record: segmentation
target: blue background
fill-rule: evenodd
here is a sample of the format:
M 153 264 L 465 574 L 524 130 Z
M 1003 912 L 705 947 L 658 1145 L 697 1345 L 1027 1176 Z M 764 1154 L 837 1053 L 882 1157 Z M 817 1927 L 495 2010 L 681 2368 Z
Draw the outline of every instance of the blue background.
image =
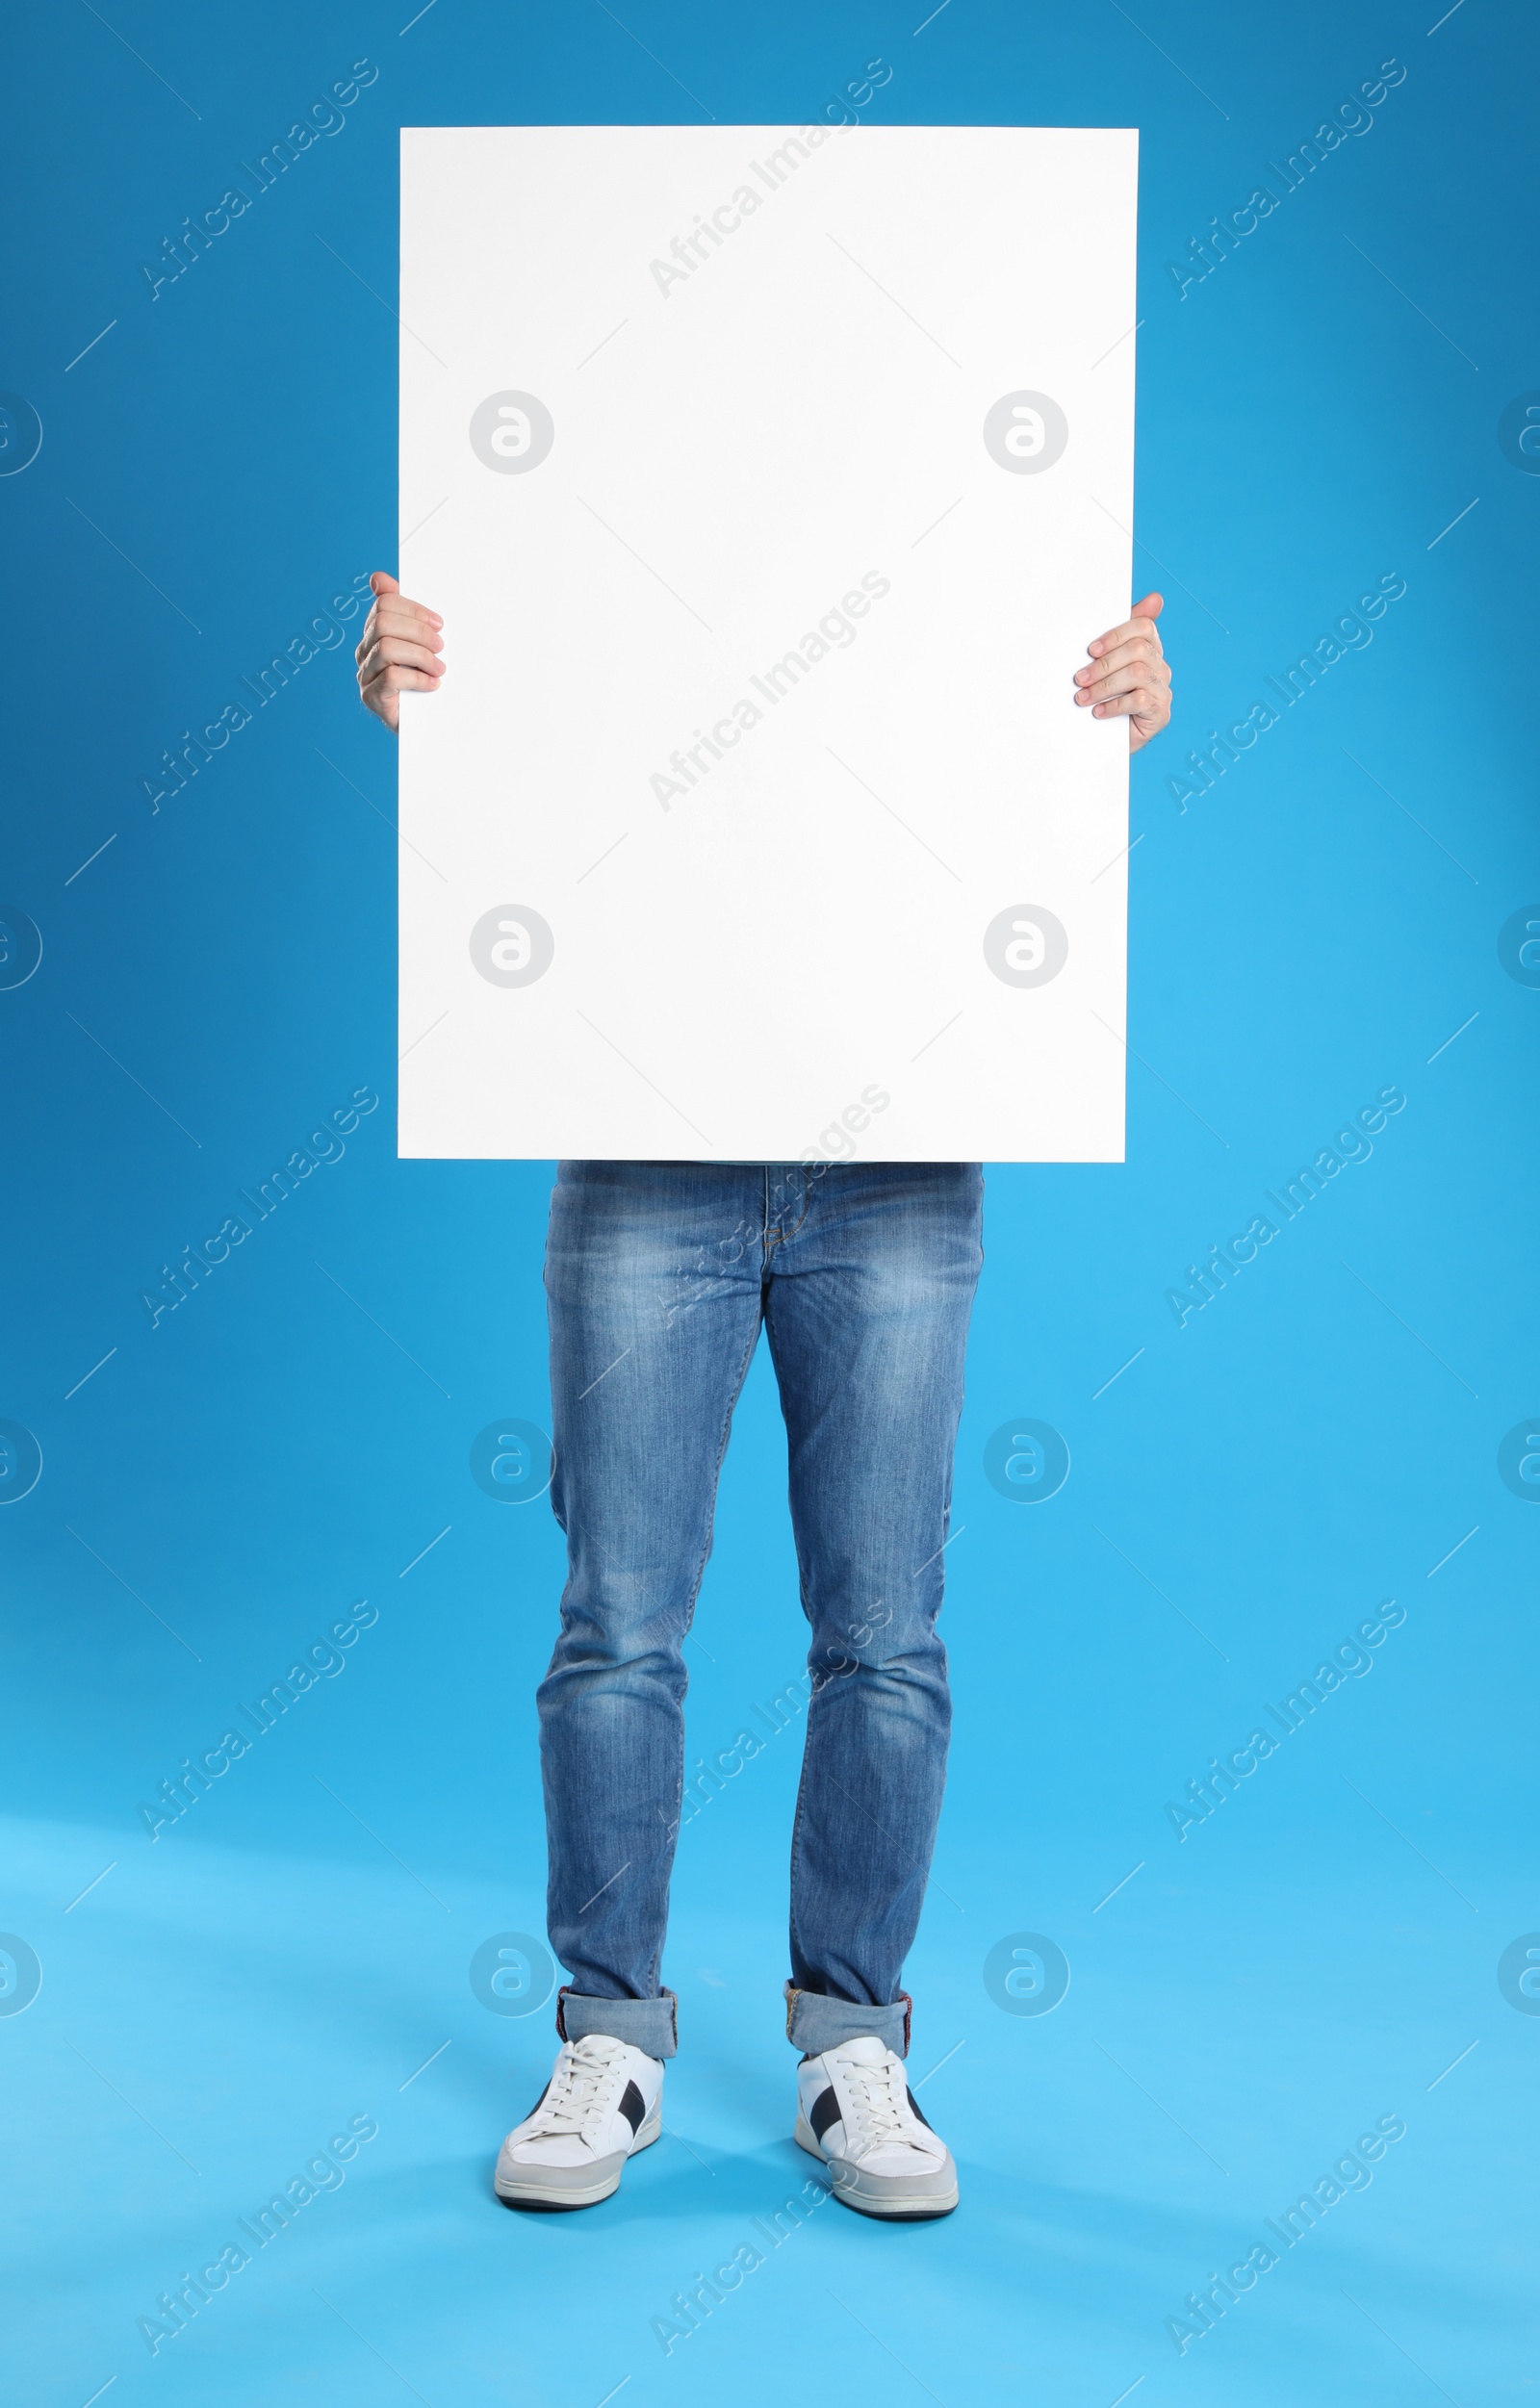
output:
M 1184 0 L 914 7 L 510 6 L 224 10 L 70 1 L 13 26 L 5 172 L 13 244 L 1 383 L 41 417 L 41 452 L 0 487 L 11 591 L 4 903 L 42 931 L 41 967 L 0 996 L 8 1083 L 2 1415 L 37 1436 L 42 1476 L 6 1511 L 4 1926 L 38 1955 L 41 1991 L 1 2021 L 13 2395 L 51 2408 L 139 2401 L 765 2402 L 821 2392 L 1070 2404 L 1530 2399 L 1540 2373 L 1532 2295 L 1538 2017 L 1498 1963 L 1534 1927 L 1534 1498 L 1499 1477 L 1501 1441 L 1535 1407 L 1534 991 L 1498 932 L 1540 891 L 1533 811 L 1532 557 L 1540 486 L 1498 419 L 1535 385 L 1530 19 L 1494 0 L 1245 13 Z M 550 1167 L 394 1161 L 394 752 L 357 704 L 347 648 L 321 657 L 157 813 L 141 781 L 362 570 L 394 565 L 397 128 L 404 122 L 803 120 L 878 57 L 894 66 L 868 121 L 1139 125 L 1142 135 L 1138 573 L 1165 592 L 1177 723 L 1134 767 L 1128 1166 L 992 1171 L 945 1609 L 961 1733 L 931 1897 L 912 1964 L 915 2079 L 962 2165 L 962 2213 L 896 2231 L 823 2208 L 669 2353 L 652 2323 L 804 2183 L 779 1999 L 795 1730 L 769 1746 L 682 1834 L 667 1972 L 682 2001 L 665 2139 L 592 2216 L 517 2218 L 489 2197 L 492 2151 L 546 2078 L 551 2020 L 488 2013 L 467 1969 L 489 1935 L 541 1930 L 544 1869 L 531 1691 L 550 1649 L 562 1555 L 546 1505 L 495 1502 L 470 1476 L 471 1442 L 498 1416 L 548 1426 L 539 1267 Z M 779 1422 L 762 1355 L 740 1409 L 692 1654 L 691 1752 L 721 1749 L 802 1662 Z M 152 1843 L 137 1807 L 361 1597 L 379 1618 L 272 1732 Z M 379 2126 L 347 2172 L 152 2356 L 135 2324 L 355 2114 Z M 383 1105 L 186 1303 L 153 1328 L 137 1295 L 361 1085 Z M 1406 1108 L 1212 1303 L 1179 1326 L 1164 1293 L 1391 1083 Z M 1278 1755 L 1180 1841 L 1165 1809 L 1389 1596 L 1406 1620 Z M 1375 2172 L 1183 2353 L 1166 2324 L 1381 2114 L 1407 2125 Z M 1376 630 L 1184 811 L 1168 781 L 1385 574 L 1406 581 Z M 139 264 L 362 59 L 380 73 L 258 205 L 154 299 Z M 1218 269 L 1180 293 L 1167 266 L 1389 59 L 1406 79 Z M 1025 1416 L 1063 1433 L 1072 1469 L 1055 1497 L 1023 1504 L 985 1477 L 988 1440 Z M 1046 1934 L 1073 1970 L 1051 2013 L 1006 2013 L 984 1985 L 989 1950 L 1022 1931 Z

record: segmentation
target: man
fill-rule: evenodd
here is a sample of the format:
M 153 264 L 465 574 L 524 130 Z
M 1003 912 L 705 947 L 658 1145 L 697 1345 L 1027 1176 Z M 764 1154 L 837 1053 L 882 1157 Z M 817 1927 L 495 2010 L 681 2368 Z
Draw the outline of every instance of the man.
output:
M 792 1844 L 787 2037 L 802 2050 L 794 2139 L 829 2166 L 835 2197 L 867 2216 L 909 2220 L 949 2214 L 959 2199 L 953 2158 L 923 2118 L 904 2079 L 911 2003 L 899 1985 L 922 1904 L 942 1794 L 950 1715 L 945 1652 L 937 1631 L 967 1323 L 981 1262 L 981 1166 L 562 1162 L 552 1198 L 547 1258 L 554 1463 L 551 1496 L 570 1550 L 559 1637 L 538 1698 L 550 1861 L 549 1938 L 572 1979 L 558 1993 L 559 2053 L 547 2090 L 502 2144 L 494 2187 L 510 2206 L 573 2210 L 611 2195 L 629 2156 L 658 2137 L 664 2062 L 676 2052 L 677 1999 L 659 1981 L 669 1879 L 682 1801 L 685 1672 L 681 1652 L 709 1549 L 716 1484 L 732 1411 L 762 1325 L 767 1328 L 788 1436 L 791 1511 L 812 1648 L 805 1754 Z M 1155 625 L 1164 602 L 1153 592 L 1089 647 L 1072 700 L 1097 716 L 1127 715 L 1136 751 L 1169 720 L 1171 683 Z M 442 620 L 379 572 L 356 660 L 363 702 L 395 731 L 401 693 L 435 691 L 444 677 Z

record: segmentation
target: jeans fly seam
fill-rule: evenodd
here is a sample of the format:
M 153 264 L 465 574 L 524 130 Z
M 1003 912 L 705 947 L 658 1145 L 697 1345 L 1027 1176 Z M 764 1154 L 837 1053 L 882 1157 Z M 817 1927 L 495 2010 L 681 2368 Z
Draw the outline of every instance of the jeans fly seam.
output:
M 801 1215 L 792 1227 L 788 1229 L 778 1224 L 772 1230 L 769 1218 L 769 1202 L 770 1171 L 767 1166 L 765 1175 L 766 1195 L 765 1208 L 765 1267 L 768 1271 L 771 1250 L 778 1243 L 784 1243 L 795 1238 L 807 1223 L 811 1210 L 811 1184 L 805 1172 Z

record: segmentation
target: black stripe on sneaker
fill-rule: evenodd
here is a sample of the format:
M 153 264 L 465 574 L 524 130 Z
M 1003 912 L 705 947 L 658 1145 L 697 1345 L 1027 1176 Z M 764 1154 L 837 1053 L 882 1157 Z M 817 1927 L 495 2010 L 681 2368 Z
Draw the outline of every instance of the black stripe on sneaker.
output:
M 841 2120 L 841 2109 L 834 2088 L 830 2087 L 824 2089 L 813 2103 L 808 2113 L 808 2120 L 815 2138 L 821 2140 L 826 2131 L 834 2123 Z
M 633 2080 L 629 2082 L 619 2103 L 619 2112 L 629 2123 L 634 2136 L 646 2114 L 644 2099 Z
M 918 2120 L 928 2129 L 932 2129 L 919 2107 L 912 2090 L 906 2086 L 906 2093 L 910 2109 Z

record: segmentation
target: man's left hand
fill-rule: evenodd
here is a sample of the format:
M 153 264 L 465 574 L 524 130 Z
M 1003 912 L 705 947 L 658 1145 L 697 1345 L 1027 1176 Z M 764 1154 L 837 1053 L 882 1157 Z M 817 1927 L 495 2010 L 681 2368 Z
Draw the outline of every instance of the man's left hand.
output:
M 1076 705 L 1091 708 L 1094 716 L 1129 715 L 1131 753 L 1136 752 L 1166 727 L 1171 714 L 1170 671 L 1154 623 L 1165 605 L 1162 595 L 1152 592 L 1135 604 L 1129 621 L 1104 633 L 1088 646 L 1090 664 L 1074 672 Z

